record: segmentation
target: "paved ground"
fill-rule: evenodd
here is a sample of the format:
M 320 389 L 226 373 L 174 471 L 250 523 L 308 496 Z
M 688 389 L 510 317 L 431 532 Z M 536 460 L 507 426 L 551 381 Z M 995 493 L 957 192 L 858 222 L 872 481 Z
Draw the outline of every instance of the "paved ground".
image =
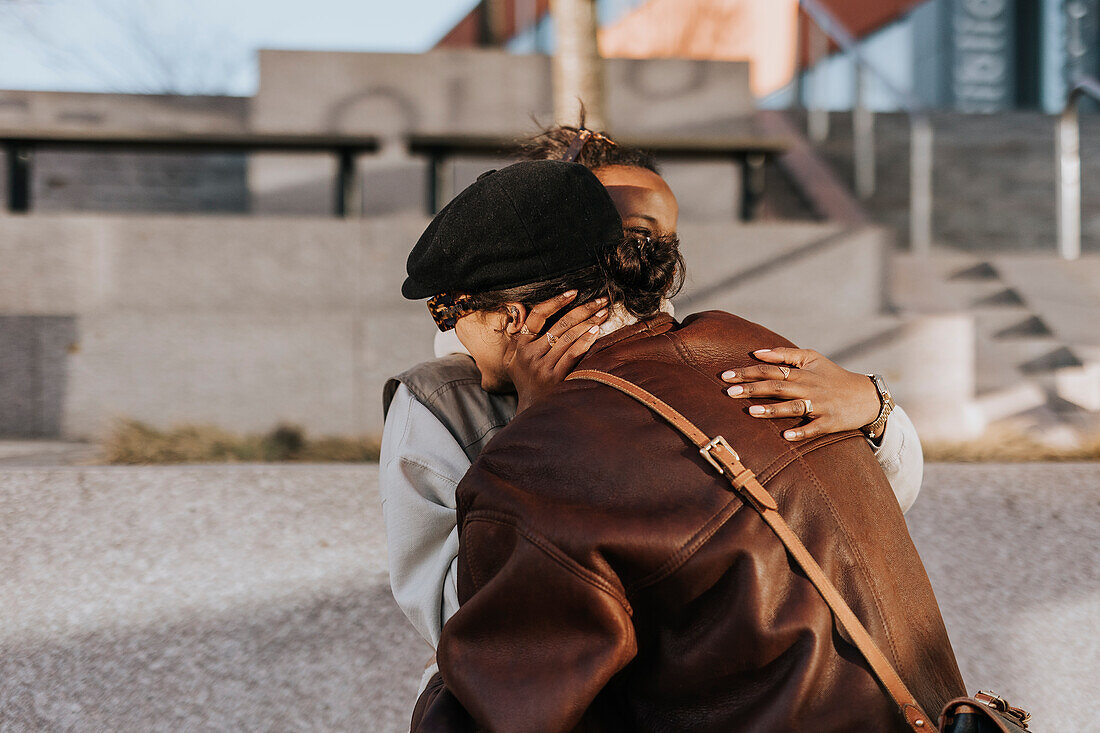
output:
M 147 468 L 0 468 L 0 731 L 49 730 L 102 731 L 250 730 L 399 731 L 405 729 L 416 680 L 428 653 L 394 605 L 388 591 L 375 466 L 252 466 Z M 1034 711 L 1037 731 L 1089 731 L 1092 692 L 1100 685 L 1100 573 L 1096 561 L 1100 521 L 1100 463 L 1009 466 L 929 466 L 923 495 L 908 518 L 928 566 L 969 686 L 993 688 Z
M 93 444 L 78 442 L 65 442 L 53 440 L 16 440 L 0 439 L 0 468 L 23 467 L 39 467 L 69 465 L 87 465 L 97 461 L 101 450 Z

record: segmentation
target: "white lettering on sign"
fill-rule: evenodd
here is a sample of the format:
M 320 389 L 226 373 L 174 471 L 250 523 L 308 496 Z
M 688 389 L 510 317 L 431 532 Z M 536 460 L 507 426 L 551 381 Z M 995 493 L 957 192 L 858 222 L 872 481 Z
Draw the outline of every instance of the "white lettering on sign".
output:
M 1009 35 L 1010 31 L 1008 18 L 1009 0 L 956 0 L 956 10 L 954 18 L 954 39 L 955 57 L 953 89 L 957 107 L 962 111 L 987 113 L 1003 109 L 1010 103 L 1010 87 L 1012 80 L 1010 61 Z
M 1004 13 L 1007 8 L 1007 0 L 964 0 L 963 4 L 963 8 L 965 12 L 975 17 L 989 19 L 997 17 Z

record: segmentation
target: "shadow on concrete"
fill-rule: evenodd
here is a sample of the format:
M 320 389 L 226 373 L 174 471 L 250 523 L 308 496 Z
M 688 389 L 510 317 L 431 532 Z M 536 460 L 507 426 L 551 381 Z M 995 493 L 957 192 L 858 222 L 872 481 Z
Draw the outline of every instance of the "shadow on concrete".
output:
M 67 640 L 29 641 L 0 647 L 0 730 L 79 730 L 406 731 L 419 677 L 430 652 L 393 602 L 388 584 L 364 585 L 353 592 L 253 609 L 232 609 L 218 616 L 148 628 L 103 630 Z
M 69 353 L 77 340 L 76 317 L 67 315 L 0 315 L 0 406 L 0 436 L 51 438 L 61 436 L 67 383 Z
M 928 465 L 922 494 L 906 518 L 936 592 L 969 692 L 990 688 L 1033 713 L 1036 730 L 1088 730 L 1093 726 L 1086 701 L 1100 679 L 1100 640 L 1088 631 L 1100 616 L 1100 574 L 1095 555 L 1095 538 L 1100 535 L 1100 464 Z

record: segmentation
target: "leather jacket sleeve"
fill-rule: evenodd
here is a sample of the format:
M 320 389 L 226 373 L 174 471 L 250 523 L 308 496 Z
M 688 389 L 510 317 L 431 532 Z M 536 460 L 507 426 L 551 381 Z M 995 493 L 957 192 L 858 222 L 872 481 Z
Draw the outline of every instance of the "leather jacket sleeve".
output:
M 439 666 L 446 685 L 430 684 L 418 706 L 414 732 L 461 731 L 476 729 L 549 732 L 573 730 L 597 694 L 637 653 L 630 606 L 619 583 L 577 563 L 543 537 L 518 525 L 512 517 L 496 511 L 476 511 L 464 517 L 459 565 L 459 584 L 464 603 L 444 628 L 438 651 Z

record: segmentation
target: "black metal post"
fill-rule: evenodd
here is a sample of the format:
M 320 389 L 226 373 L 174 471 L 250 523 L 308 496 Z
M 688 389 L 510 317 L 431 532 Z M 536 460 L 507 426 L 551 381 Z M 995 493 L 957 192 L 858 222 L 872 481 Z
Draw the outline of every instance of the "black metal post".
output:
M 742 221 L 752 221 L 758 218 L 760 206 L 764 195 L 765 177 L 765 166 L 766 156 L 761 153 L 750 153 L 741 158 L 741 174 L 742 184 L 740 217 Z
M 29 143 L 8 142 L 4 146 L 6 151 L 8 196 L 7 207 L 10 212 L 17 213 L 24 213 L 30 210 L 30 190 L 31 168 L 33 157 L 33 149 Z
M 438 149 L 432 148 L 427 150 L 428 166 L 426 180 L 425 202 L 426 206 L 426 214 L 431 217 L 438 213 L 439 203 L 439 186 L 440 176 L 441 154 Z
M 335 196 L 335 215 L 342 218 L 347 217 L 352 209 L 356 208 L 351 201 L 356 189 L 355 180 L 356 175 L 355 152 L 352 148 L 343 147 L 337 149 L 338 165 Z

